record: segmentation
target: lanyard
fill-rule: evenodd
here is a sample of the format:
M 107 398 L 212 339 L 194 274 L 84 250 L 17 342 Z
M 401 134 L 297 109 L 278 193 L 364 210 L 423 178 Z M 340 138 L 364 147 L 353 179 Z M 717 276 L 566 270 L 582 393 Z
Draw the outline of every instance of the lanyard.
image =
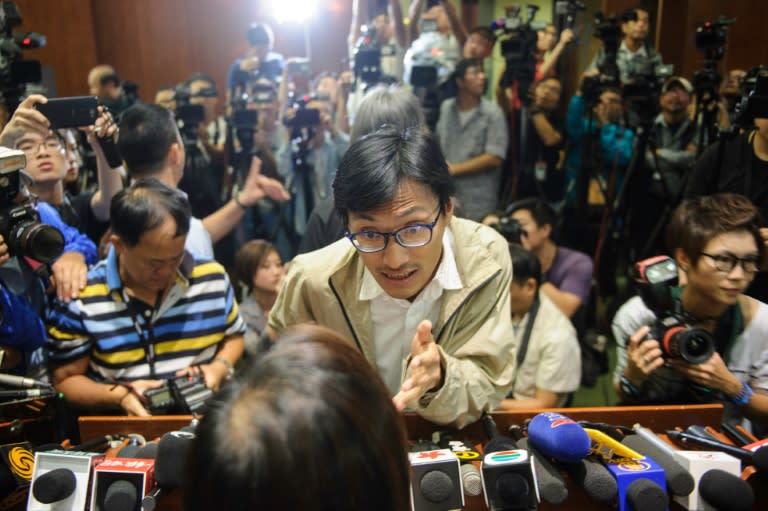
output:
M 139 318 L 140 314 L 134 304 L 134 300 L 128 297 L 128 309 L 131 315 L 133 324 L 140 341 L 144 348 L 146 360 L 149 366 L 151 379 L 156 377 L 155 363 L 156 359 L 154 346 L 156 342 L 154 334 L 152 320 L 156 312 L 159 310 L 162 298 L 163 292 L 162 290 L 158 292 L 155 304 L 151 311 L 151 316 L 143 321 L 143 325 Z

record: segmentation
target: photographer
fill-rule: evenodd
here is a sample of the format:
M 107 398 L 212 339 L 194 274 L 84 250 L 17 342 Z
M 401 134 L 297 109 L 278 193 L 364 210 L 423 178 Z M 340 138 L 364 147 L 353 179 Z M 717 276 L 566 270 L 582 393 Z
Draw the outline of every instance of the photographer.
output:
M 458 92 L 457 97 L 445 100 L 441 106 L 436 132 L 437 137 L 457 186 L 457 197 L 466 217 L 479 222 L 486 213 L 495 209 L 500 181 L 500 171 L 507 149 L 508 138 L 506 121 L 500 108 L 483 97 L 487 83 L 481 59 L 463 59 L 457 66 L 454 77 Z
M 88 83 L 90 95 L 95 96 L 99 99 L 100 104 L 104 105 L 113 115 L 117 116 L 134 103 L 136 99 L 127 96 L 124 90 L 119 77 L 114 68 L 108 65 L 100 65 L 91 69 L 88 76 Z
M 616 65 L 618 69 L 621 84 L 631 83 L 635 77 L 653 75 L 657 66 L 662 65 L 661 55 L 651 46 L 646 42 L 649 32 L 649 11 L 645 8 L 641 6 L 627 9 L 621 15 L 621 30 L 623 37 L 616 53 Z M 604 61 L 606 54 L 602 48 L 593 60 L 588 69 L 595 69 Z
M 66 140 L 57 133 L 49 132 L 47 119 L 35 108 L 35 104 L 46 102 L 45 96 L 33 95 L 20 104 L 3 133 L 11 134 L 15 139 L 12 146 L 24 152 L 27 159 L 26 170 L 35 181 L 29 190 L 40 199 L 52 205 L 59 213 L 63 221 L 89 237 L 94 244 L 98 244 L 109 226 L 109 205 L 113 196 L 123 187 L 122 177 L 125 172 L 121 165 L 111 169 L 102 147 L 102 141 L 107 138 L 111 144 L 118 131 L 112 116 L 104 107 L 99 107 L 98 116 L 93 125 L 80 128 L 87 133 L 87 139 L 96 156 L 98 186 L 96 190 L 72 196 L 63 189 L 68 165 Z M 9 141 L 0 134 L 0 141 Z M 97 262 L 94 257 L 89 263 Z
M 207 387 L 215 390 L 228 378 L 242 353 L 244 328 L 227 274 L 218 263 L 195 257 L 184 249 L 191 218 L 189 203 L 182 192 L 169 188 L 156 179 L 147 178 L 118 193 L 111 203 L 112 245 L 108 257 L 90 270 L 85 291 L 89 298 L 68 303 L 56 302 L 48 319 L 49 359 L 53 365 L 53 383 L 71 405 L 90 411 L 121 411 L 130 415 L 149 415 L 145 394 L 147 390 L 159 387 L 164 380 L 183 375 L 202 376 Z M 205 315 L 198 313 L 204 305 Z
M 766 257 L 766 248 L 759 233 L 763 221 L 757 209 L 745 197 L 734 194 L 718 194 L 684 201 L 675 211 L 666 232 L 669 249 L 685 277 L 686 284 L 679 287 L 664 287 L 663 295 L 673 299 L 673 311 L 652 311 L 640 297 L 634 297 L 622 306 L 613 319 L 613 331 L 617 344 L 617 362 L 613 382 L 621 398 L 629 402 L 648 404 L 680 404 L 719 401 L 726 403 L 726 420 L 746 417 L 765 428 L 768 423 L 768 306 L 743 294 Z M 681 319 L 687 328 L 700 328 L 713 335 L 715 352 L 701 364 L 687 363 L 681 358 L 670 354 L 671 338 L 660 344 L 664 333 L 656 332 L 657 338 L 646 340 L 651 323 L 671 314 Z M 700 348 L 702 336 L 698 335 L 694 345 Z
M 566 116 L 566 130 L 568 142 L 568 148 L 566 156 L 566 201 L 573 202 L 577 194 L 575 187 L 578 175 L 582 170 L 583 157 L 593 159 L 590 163 L 597 164 L 598 172 L 587 179 L 595 179 L 600 185 L 600 190 L 604 194 L 603 201 L 607 201 L 618 189 L 622 171 L 628 164 L 632 155 L 634 134 L 631 129 L 624 127 L 625 114 L 620 91 L 612 87 L 604 87 L 590 92 L 589 98 L 585 99 L 582 89 L 598 74 L 596 70 L 584 73 L 580 88 L 571 99 Z M 598 143 L 592 144 L 593 154 L 583 154 L 583 148 L 589 146 L 585 142 L 585 137 L 594 137 Z M 594 94 L 594 104 L 586 99 L 591 99 Z M 587 108 L 592 105 L 591 113 Z
M 283 72 L 284 64 L 283 56 L 272 51 L 274 44 L 274 35 L 271 28 L 266 23 L 253 23 L 248 29 L 246 34 L 249 47 L 245 55 L 241 58 L 236 59 L 230 67 L 227 77 L 227 90 L 226 103 L 230 105 L 230 101 L 246 88 L 248 84 L 258 78 L 264 78 L 274 81 L 279 81 Z
M 542 30 L 537 31 L 536 68 L 535 82 L 537 82 L 545 78 L 555 76 L 555 67 L 559 58 L 567 45 L 575 38 L 573 31 L 569 28 L 563 29 L 558 39 L 556 27 L 552 23 L 548 23 Z

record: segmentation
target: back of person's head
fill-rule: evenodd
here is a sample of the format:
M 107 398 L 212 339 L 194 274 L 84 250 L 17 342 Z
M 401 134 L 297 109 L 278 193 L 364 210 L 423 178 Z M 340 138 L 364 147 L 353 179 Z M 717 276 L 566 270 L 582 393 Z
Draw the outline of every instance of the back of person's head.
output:
M 192 74 L 185 82 L 186 86 L 191 86 L 192 83 L 200 81 L 208 83 L 211 87 L 215 87 L 216 83 L 212 76 L 206 73 L 198 71 Z
M 369 91 L 359 105 L 350 134 L 350 141 L 354 142 L 364 135 L 377 130 L 385 125 L 395 129 L 404 130 L 410 128 L 424 126 L 425 122 L 423 111 L 417 97 L 411 92 L 401 86 L 392 86 L 378 85 Z
M 476 34 L 482 37 L 488 44 L 492 44 L 496 42 L 496 36 L 494 32 L 490 28 L 486 26 L 477 26 L 468 32 L 468 36 Z
M 509 243 L 509 252 L 511 257 L 513 269 L 513 281 L 519 285 L 523 285 L 530 279 L 534 279 L 537 285 L 541 284 L 542 277 L 541 266 L 540 262 L 537 256 L 516 243 Z
M 119 127 L 120 133 L 117 144 L 130 175 L 134 179 L 151 175 L 159 171 L 164 167 L 171 144 L 180 143 L 180 137 L 175 121 L 173 112 L 157 104 L 138 103 L 125 110 L 122 114 Z
M 185 511 L 218 509 L 236 510 L 369 511 L 398 511 L 409 509 L 409 472 L 405 431 L 382 381 L 358 350 L 329 329 L 306 325 L 285 333 L 268 353 L 254 362 L 248 372 L 229 384 L 213 399 L 196 431 L 196 438 L 188 459 L 183 495 Z
M 515 211 L 525 210 L 529 211 L 533 219 L 540 228 L 545 225 L 549 225 L 554 229 L 557 223 L 557 215 L 553 208 L 544 201 L 535 197 L 531 197 L 516 201 L 507 208 L 507 214 L 512 215 Z
M 172 218 L 176 225 L 176 236 L 186 235 L 189 231 L 191 214 L 190 204 L 185 194 L 179 190 L 170 188 L 153 177 L 140 180 L 118 192 L 112 199 L 110 207 L 110 219 L 113 234 L 119 237 L 124 244 L 130 247 L 138 245 L 142 235 L 162 225 L 168 217 Z
M 335 208 L 346 222 L 349 212 L 373 211 L 388 204 L 397 194 L 401 185 L 409 181 L 426 187 L 437 197 L 442 212 L 445 212 L 451 198 L 455 193 L 455 185 L 440 147 L 434 138 L 420 127 L 401 130 L 387 127 L 368 134 L 354 142 L 345 153 L 339 165 L 333 184 Z
M 265 240 L 259 239 L 247 242 L 240 248 L 235 257 L 234 270 L 234 277 L 241 285 L 246 287 L 249 294 L 253 288 L 253 276 L 266 259 L 271 252 L 277 252 L 276 248 L 273 244 Z
M 666 230 L 666 239 L 669 251 L 673 254 L 679 247 L 695 265 L 707 243 L 718 235 L 740 231 L 747 231 L 755 240 L 759 254 L 759 266 L 762 267 L 768 252 L 760 234 L 760 229 L 764 222 L 761 214 L 751 201 L 742 195 L 730 193 L 721 193 L 685 200 L 675 209 Z

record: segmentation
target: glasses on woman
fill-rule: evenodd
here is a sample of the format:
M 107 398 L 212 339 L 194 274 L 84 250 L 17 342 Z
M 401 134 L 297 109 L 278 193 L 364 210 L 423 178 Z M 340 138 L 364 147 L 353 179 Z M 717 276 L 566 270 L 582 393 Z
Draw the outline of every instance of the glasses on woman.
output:
M 722 272 L 729 273 L 735 268 L 737 264 L 740 264 L 745 273 L 754 273 L 758 271 L 758 258 L 753 256 L 752 257 L 740 258 L 730 254 L 711 254 L 703 252 L 700 252 L 700 254 L 709 258 L 713 262 L 715 269 Z
M 385 233 L 373 230 L 364 230 L 353 233 L 347 232 L 346 236 L 352 243 L 358 251 L 366 253 L 373 253 L 381 251 L 385 249 L 391 236 L 399 245 L 406 248 L 416 248 L 427 245 L 431 241 L 433 229 L 437 222 L 442 211 L 438 211 L 437 216 L 433 222 L 429 223 L 418 223 L 410 224 L 395 231 Z

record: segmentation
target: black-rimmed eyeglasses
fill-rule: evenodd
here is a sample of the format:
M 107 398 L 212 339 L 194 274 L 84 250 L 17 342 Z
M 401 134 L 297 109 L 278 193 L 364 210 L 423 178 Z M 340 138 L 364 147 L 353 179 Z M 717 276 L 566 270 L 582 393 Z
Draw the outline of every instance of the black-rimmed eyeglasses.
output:
M 739 258 L 731 254 L 709 254 L 701 251 L 700 254 L 709 258 L 713 261 L 715 269 L 722 272 L 729 273 L 735 268 L 737 264 L 740 264 L 745 273 L 754 273 L 758 271 L 758 258 L 756 257 Z
M 427 245 L 431 241 L 433 229 L 439 219 L 442 212 L 440 209 L 434 221 L 430 223 L 418 223 L 410 224 L 395 231 L 385 233 L 372 230 L 365 230 L 352 233 L 348 232 L 345 234 L 359 252 L 372 253 L 381 251 L 385 249 L 391 236 L 398 244 L 406 248 L 416 248 Z

